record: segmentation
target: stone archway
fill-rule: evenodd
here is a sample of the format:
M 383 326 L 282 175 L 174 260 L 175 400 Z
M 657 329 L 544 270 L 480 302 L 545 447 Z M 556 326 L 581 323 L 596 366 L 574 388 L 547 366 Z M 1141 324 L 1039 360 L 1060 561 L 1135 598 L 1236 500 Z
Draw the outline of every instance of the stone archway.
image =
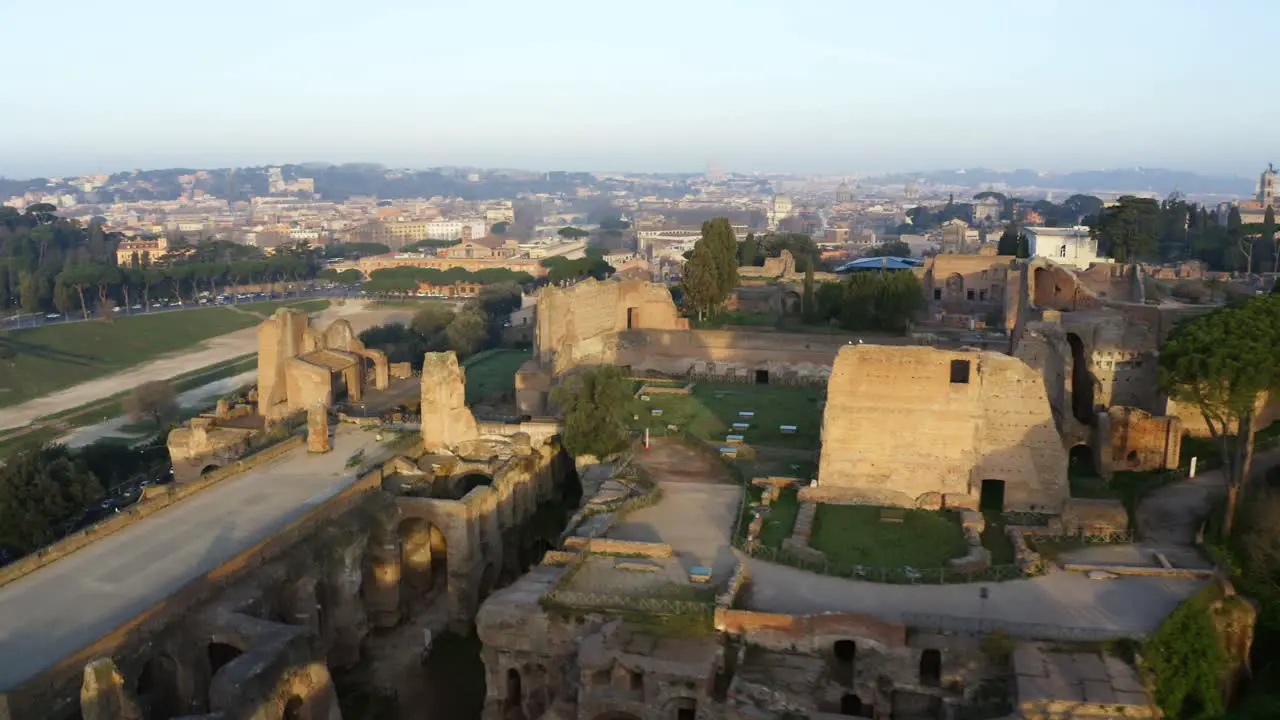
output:
M 424 597 L 433 585 L 432 525 L 422 518 L 408 518 L 401 521 L 397 527 L 400 550 L 400 572 L 401 584 L 408 592 L 402 594 L 402 603 L 411 604 L 411 599 Z
M 241 649 L 227 643 L 218 641 L 211 641 L 206 648 L 210 669 L 210 677 L 214 676 L 224 667 L 244 653 Z
M 450 479 L 447 494 L 448 499 L 460 500 L 477 487 L 484 486 L 492 486 L 494 477 L 485 473 L 475 472 L 470 472 Z
M 309 720 L 305 712 L 305 705 L 302 697 L 294 694 L 287 702 L 283 710 L 282 716 L 282 720 Z
M 162 654 L 149 659 L 140 673 L 134 688 L 136 697 L 145 717 L 160 718 L 169 718 L 182 715 L 185 711 L 179 695 L 178 682 L 178 665 L 170 656 Z

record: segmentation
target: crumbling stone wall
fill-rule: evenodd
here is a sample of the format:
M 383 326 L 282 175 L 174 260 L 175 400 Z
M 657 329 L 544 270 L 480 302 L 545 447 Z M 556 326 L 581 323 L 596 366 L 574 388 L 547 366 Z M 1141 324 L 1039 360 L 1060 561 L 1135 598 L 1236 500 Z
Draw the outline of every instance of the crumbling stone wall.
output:
M 465 376 L 454 351 L 425 353 L 421 380 L 421 430 L 424 448 L 429 451 L 448 450 L 463 442 L 475 439 L 478 435 L 476 420 L 465 402 Z
M 230 427 L 218 427 L 213 417 L 198 417 L 191 419 L 185 427 L 175 429 L 168 434 L 166 443 L 172 460 L 174 480 L 178 482 L 188 482 L 197 479 L 207 466 L 221 467 L 234 462 L 244 454 L 248 447 L 249 440 L 255 431 L 246 428 Z
M 843 347 L 834 364 L 824 413 L 818 485 L 827 492 L 846 491 L 851 499 L 909 507 L 930 493 L 977 498 L 985 481 L 1002 481 L 1004 510 L 1033 510 L 1056 513 L 1068 493 L 1066 478 L 1067 459 L 1039 373 L 1018 359 L 991 352 L 954 352 L 925 347 L 856 346 Z
M 1178 467 L 1183 428 L 1178 417 L 1157 417 L 1137 408 L 1113 407 L 1098 415 L 1098 436 L 1104 444 L 1101 448 L 1099 472 L 1107 474 L 1120 470 L 1156 470 Z
M 536 357 L 555 377 L 579 365 L 611 363 L 617 336 L 622 331 L 647 328 L 660 329 L 687 329 L 687 321 L 679 317 L 669 291 L 665 286 L 642 281 L 597 281 L 590 279 L 566 288 L 546 287 L 538 297 L 537 314 Z

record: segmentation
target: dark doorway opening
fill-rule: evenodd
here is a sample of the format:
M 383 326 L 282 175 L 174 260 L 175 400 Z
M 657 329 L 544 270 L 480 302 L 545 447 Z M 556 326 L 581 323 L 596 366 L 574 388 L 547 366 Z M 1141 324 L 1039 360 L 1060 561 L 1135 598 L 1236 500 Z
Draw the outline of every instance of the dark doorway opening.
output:
M 1001 480 L 988 479 L 982 481 L 980 493 L 980 510 L 987 511 L 1003 512 L 1004 508 L 1005 488 L 1005 481 Z
M 284 709 L 282 720 L 303 720 L 307 717 L 304 713 L 304 700 L 300 697 L 296 695 L 289 700 Z
M 147 662 L 139 675 L 135 689 L 135 694 L 146 717 L 167 718 L 183 715 L 183 710 L 176 696 L 177 665 L 170 657 L 161 655 L 154 657 Z
M 213 642 L 208 645 L 207 652 L 210 664 L 211 672 L 211 676 L 216 675 L 219 670 L 242 654 L 241 650 L 231 645 L 220 642 Z
M 1093 378 L 1089 371 L 1082 341 L 1075 333 L 1067 333 L 1067 339 L 1072 355 L 1071 388 L 1071 396 L 1072 414 L 1080 422 L 1086 424 L 1093 424 L 1094 414 Z
M 1129 467 L 1134 468 L 1138 467 L 1140 463 L 1140 459 L 1136 451 L 1130 450 L 1126 456 L 1126 463 Z
M 633 308 L 627 308 L 627 314 L 626 325 L 627 329 L 632 329 L 638 327 L 637 308 L 631 307 Z
M 928 649 L 923 651 L 920 660 L 919 668 L 920 684 L 926 687 L 939 687 L 941 684 L 941 655 L 939 650 L 935 649 Z
M 842 696 L 840 704 L 840 715 L 860 717 L 872 717 L 873 706 L 868 705 L 864 705 L 858 695 L 850 693 Z
M 1079 444 L 1072 447 L 1069 452 L 1069 462 L 1068 471 L 1069 477 L 1096 477 L 1097 473 L 1092 451 L 1087 445 Z
M 950 382 L 953 384 L 968 384 L 970 380 L 970 360 L 952 360 L 950 363 Z
M 520 672 L 514 668 L 510 668 L 507 673 L 506 694 L 504 702 L 504 718 L 524 717 L 522 706 L 523 700 L 523 693 Z
M 769 384 L 769 370 L 755 370 L 755 380 L 756 384 Z
M 697 707 L 696 700 L 691 698 L 682 698 L 675 701 L 676 703 L 675 707 L 676 711 L 675 716 L 676 720 L 696 720 L 697 712 Z

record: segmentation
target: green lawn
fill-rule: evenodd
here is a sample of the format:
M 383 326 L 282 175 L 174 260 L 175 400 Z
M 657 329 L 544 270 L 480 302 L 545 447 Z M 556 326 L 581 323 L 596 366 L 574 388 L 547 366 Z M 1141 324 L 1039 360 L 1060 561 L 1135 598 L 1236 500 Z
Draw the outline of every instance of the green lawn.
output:
M 954 513 L 922 510 L 902 510 L 905 516 L 903 523 L 885 523 L 880 520 L 882 507 L 820 504 L 818 508 L 810 541 L 812 547 L 825 553 L 830 562 L 838 566 L 865 565 L 888 568 L 912 567 L 918 569 L 943 568 L 947 561 L 965 554 L 966 546 L 962 532 Z
M 783 540 L 792 534 L 800 507 L 797 490 L 793 489 L 782 490 L 779 498 L 770 506 L 770 511 L 766 516 L 759 538 L 762 544 L 774 548 L 779 548 Z
M 70 323 L 10 332 L 0 336 L 0 403 L 0 407 L 13 405 L 152 360 L 163 354 L 191 348 L 204 340 L 255 325 L 260 320 L 253 315 L 226 308 L 205 308 L 105 320 Z
M 531 357 L 531 352 L 527 350 L 495 349 L 480 353 L 464 362 L 466 377 L 466 403 L 471 404 L 499 398 L 505 394 L 514 392 L 514 375 L 521 365 Z
M 747 422 L 751 427 L 736 432 L 744 435 L 747 444 L 800 449 L 817 449 L 820 439 L 821 414 L 818 407 L 824 393 L 823 389 L 806 386 L 784 386 L 699 383 L 690 395 L 651 394 L 648 401 L 639 402 L 640 426 L 665 432 L 668 425 L 675 425 L 701 439 L 723 443 L 726 435 L 735 432 L 731 425 L 736 422 Z M 784 434 L 778 427 L 783 424 L 798 426 L 795 434 Z M 755 412 L 754 417 L 746 418 L 738 416 L 741 411 Z M 653 416 L 650 411 L 655 408 L 663 410 L 662 416 Z

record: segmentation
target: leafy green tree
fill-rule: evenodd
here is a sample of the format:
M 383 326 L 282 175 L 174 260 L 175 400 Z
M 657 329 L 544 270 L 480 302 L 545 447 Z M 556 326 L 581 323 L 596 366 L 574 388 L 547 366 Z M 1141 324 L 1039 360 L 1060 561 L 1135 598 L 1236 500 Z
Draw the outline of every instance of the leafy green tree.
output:
M 575 240 L 584 238 L 590 236 L 589 232 L 573 226 L 567 226 L 560 228 L 556 233 L 565 240 Z
M 880 244 L 868 250 L 864 255 L 867 257 L 911 257 L 911 249 L 905 242 L 897 241 L 893 241 Z
M 494 223 L 490 231 L 492 235 L 505 235 L 509 227 L 509 223 L 501 220 L 500 222 Z
M 1266 294 L 1198 316 L 1175 327 L 1161 350 L 1159 360 L 1159 378 L 1162 389 L 1172 398 L 1198 409 L 1221 451 L 1228 483 L 1223 523 L 1224 532 L 1229 535 L 1233 526 L 1241 489 L 1249 478 L 1252 461 L 1255 413 L 1258 399 L 1266 392 L 1280 390 L 1280 296 Z
M 718 277 L 715 265 L 715 259 L 709 250 L 699 240 L 683 267 L 681 281 L 684 298 L 689 307 L 696 311 L 700 318 L 714 310 L 724 298 L 719 294 Z
M 803 271 L 811 264 L 818 264 L 820 257 L 820 252 L 811 236 L 801 233 L 772 233 L 765 236 L 763 245 L 765 257 L 779 257 L 784 249 L 790 252 L 795 260 L 797 270 Z
M 702 223 L 702 237 L 695 246 L 695 253 L 700 245 L 712 258 L 715 271 L 717 294 L 716 306 L 720 304 L 734 292 L 738 283 L 738 246 L 735 234 L 728 218 L 716 218 Z
M 552 390 L 552 400 L 560 409 L 564 418 L 563 440 L 566 449 L 574 457 L 588 455 L 603 459 L 625 449 L 629 440 L 627 424 L 632 415 L 634 400 L 631 386 L 621 368 L 609 364 L 589 368 L 568 378 Z
M 437 336 L 448 327 L 455 317 L 455 312 L 448 305 L 441 303 L 430 303 L 425 306 L 414 315 L 409 326 L 412 331 L 424 339 L 428 340 Z
M 70 267 L 58 275 L 57 281 L 62 284 L 74 290 L 78 295 L 79 303 L 84 319 L 88 319 L 89 313 L 85 297 L 85 291 L 96 284 L 99 277 L 99 269 L 90 265 L 79 265 Z
M 0 471 L 0 545 L 26 554 L 55 540 L 60 527 L 77 519 L 86 509 L 88 505 L 101 497 L 102 489 L 98 480 L 62 445 L 37 446 L 31 445 L 20 449 L 9 456 Z
M 1153 257 L 1156 253 L 1160 214 L 1160 208 L 1154 199 L 1122 196 L 1114 206 L 1104 209 L 1093 230 L 1099 240 L 1100 249 L 1119 262 L 1132 264 L 1141 258 Z
M 1019 232 L 1016 224 L 1009 222 L 1005 227 L 997 243 L 997 254 L 1003 256 L 1013 256 L 1018 254 L 1019 238 Z
M 490 334 L 489 319 L 479 308 L 467 307 L 458 313 L 445 329 L 445 335 L 447 346 L 461 357 L 466 357 L 481 349 Z
M 908 271 L 867 271 L 853 273 L 838 286 L 841 291 L 837 299 L 829 290 L 819 290 L 818 304 L 827 317 L 838 318 L 841 327 L 850 330 L 871 330 L 900 333 L 908 330 L 918 313 L 924 310 L 926 305 L 921 284 L 914 274 Z
M 740 259 L 739 264 L 743 267 L 751 267 L 756 265 L 758 250 L 758 244 L 754 233 L 748 233 L 748 234 L 741 246 Z

